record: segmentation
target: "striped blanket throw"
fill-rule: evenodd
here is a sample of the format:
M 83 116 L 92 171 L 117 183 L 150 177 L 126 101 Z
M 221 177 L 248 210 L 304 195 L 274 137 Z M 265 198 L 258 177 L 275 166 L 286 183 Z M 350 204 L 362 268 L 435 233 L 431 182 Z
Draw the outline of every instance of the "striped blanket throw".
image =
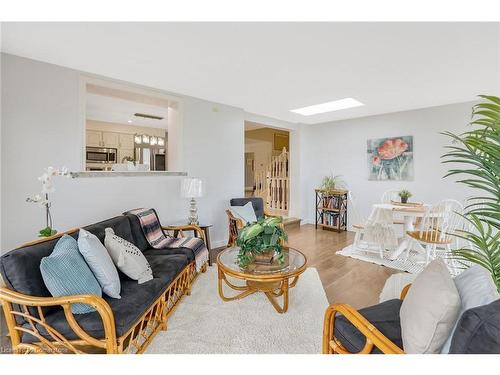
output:
M 154 209 L 142 209 L 142 208 L 126 212 L 138 217 L 143 232 L 150 246 L 156 249 L 175 248 L 186 248 L 192 250 L 195 255 L 196 268 L 198 273 L 204 264 L 209 260 L 209 252 L 202 238 L 190 237 L 174 238 L 170 236 L 166 236 L 162 228 L 157 214 Z

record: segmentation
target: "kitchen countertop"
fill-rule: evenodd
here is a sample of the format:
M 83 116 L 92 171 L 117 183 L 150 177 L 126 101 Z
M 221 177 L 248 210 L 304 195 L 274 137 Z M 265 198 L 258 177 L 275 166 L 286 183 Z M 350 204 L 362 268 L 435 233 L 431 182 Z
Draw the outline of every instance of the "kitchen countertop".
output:
M 175 176 L 187 176 L 187 172 L 163 171 L 83 171 L 79 172 L 70 172 L 71 178 L 91 178 L 114 177 L 152 177 Z

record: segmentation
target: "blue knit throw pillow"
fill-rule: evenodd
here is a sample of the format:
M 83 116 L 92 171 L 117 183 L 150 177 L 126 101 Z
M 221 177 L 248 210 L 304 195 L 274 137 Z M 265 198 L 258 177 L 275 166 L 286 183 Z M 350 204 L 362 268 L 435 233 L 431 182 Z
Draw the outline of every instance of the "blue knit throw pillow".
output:
M 50 256 L 42 258 L 40 266 L 40 270 L 45 284 L 47 288 L 54 297 L 82 294 L 90 294 L 102 296 L 102 290 L 97 280 L 79 251 L 77 241 L 72 237 L 68 235 L 64 235 L 56 244 L 52 253 Z M 85 304 L 72 304 L 71 309 L 74 314 L 83 314 L 95 311 L 92 306 Z

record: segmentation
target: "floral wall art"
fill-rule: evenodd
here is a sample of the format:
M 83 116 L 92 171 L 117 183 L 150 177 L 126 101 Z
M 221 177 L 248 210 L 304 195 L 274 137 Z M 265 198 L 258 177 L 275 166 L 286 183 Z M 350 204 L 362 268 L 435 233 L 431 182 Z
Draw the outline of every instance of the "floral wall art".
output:
M 369 180 L 376 180 L 380 181 L 389 180 L 413 180 L 413 136 L 400 136 L 399 137 L 372 139 L 367 140 L 367 152 Z

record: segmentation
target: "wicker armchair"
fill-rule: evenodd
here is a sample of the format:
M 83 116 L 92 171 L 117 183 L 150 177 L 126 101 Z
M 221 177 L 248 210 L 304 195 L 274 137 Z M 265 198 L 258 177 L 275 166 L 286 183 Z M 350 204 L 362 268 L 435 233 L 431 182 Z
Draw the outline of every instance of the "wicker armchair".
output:
M 333 304 L 329 306 L 325 313 L 323 332 L 323 354 L 368 354 L 372 353 L 395 354 L 404 354 L 400 338 L 399 315 L 399 308 L 411 285 L 407 285 L 401 292 L 400 300 L 393 300 L 358 311 L 347 304 Z M 375 318 L 372 320 L 377 320 L 382 317 L 380 325 L 375 322 L 371 322 L 366 318 Z M 397 345 L 394 341 L 399 341 Z
M 263 199 L 259 197 L 253 197 L 249 198 L 234 198 L 230 200 L 230 206 L 243 206 L 249 202 L 251 202 L 255 212 L 257 219 L 265 217 L 280 217 L 279 215 L 275 215 L 267 211 L 265 208 Z M 245 223 L 240 218 L 236 218 L 232 213 L 231 210 L 227 209 L 226 212 L 228 219 L 228 230 L 229 234 L 227 247 L 235 246 L 238 235 L 239 230 L 244 227 Z

